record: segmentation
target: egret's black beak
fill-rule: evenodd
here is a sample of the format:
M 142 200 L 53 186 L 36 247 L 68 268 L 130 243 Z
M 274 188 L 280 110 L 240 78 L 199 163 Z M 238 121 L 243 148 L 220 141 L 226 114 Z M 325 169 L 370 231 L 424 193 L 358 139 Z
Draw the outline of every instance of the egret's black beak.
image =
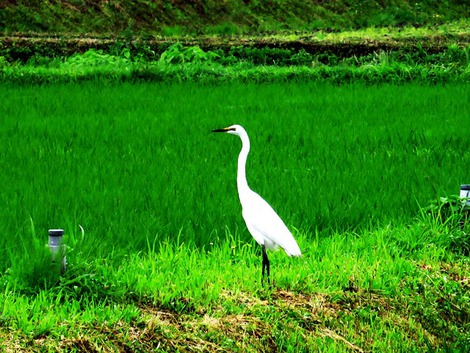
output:
M 235 128 L 221 128 L 223 129 L 217 129 L 211 131 L 213 132 L 222 132 L 235 131 Z

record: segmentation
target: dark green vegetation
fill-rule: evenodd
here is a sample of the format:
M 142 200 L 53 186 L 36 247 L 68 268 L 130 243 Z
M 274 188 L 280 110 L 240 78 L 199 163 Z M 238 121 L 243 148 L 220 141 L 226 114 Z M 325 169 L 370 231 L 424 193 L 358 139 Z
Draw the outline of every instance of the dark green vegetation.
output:
M 201 351 L 383 351 L 469 350 L 469 230 L 460 217 L 460 209 L 438 203 L 425 210 L 432 200 L 458 193 L 460 184 L 467 182 L 469 153 L 466 143 L 470 92 L 468 85 L 335 85 L 315 83 L 198 85 L 194 83 L 170 84 L 152 83 L 112 85 L 95 81 L 78 84 L 30 85 L 3 84 L 0 91 L 2 187 L 1 242 L 0 338 L 10 351 L 145 351 L 151 349 Z M 305 256 L 291 260 L 281 252 L 271 253 L 274 288 L 260 286 L 260 252 L 243 225 L 235 184 L 236 162 L 241 143 L 233 136 L 217 136 L 208 131 L 237 122 L 246 127 L 253 143 L 247 169 L 249 184 L 271 203 L 293 231 Z M 48 227 L 65 227 L 69 270 L 62 278 L 50 272 L 49 255 L 44 247 Z
M 262 45 L 240 45 L 237 41 L 205 43 L 206 51 L 193 42 L 179 43 L 136 42 L 128 43 L 112 41 L 105 42 L 92 42 L 99 46 L 104 43 L 104 49 L 92 49 L 69 56 L 70 48 L 55 47 L 61 51 L 50 57 L 47 53 L 50 47 L 43 42 L 29 41 L 23 38 L 20 42 L 11 42 L 4 47 L 4 56 L 0 58 L 0 80 L 19 82 L 64 82 L 97 79 L 113 82 L 126 80 L 134 82 L 147 81 L 173 82 L 178 81 L 192 81 L 206 83 L 217 83 L 230 81 L 245 82 L 327 81 L 341 83 L 361 81 L 371 83 L 391 82 L 400 83 L 413 81 L 425 83 L 468 82 L 470 75 L 470 50 L 468 46 L 468 37 L 440 44 L 440 33 L 435 31 L 435 38 L 421 32 L 422 39 L 434 39 L 424 47 L 410 37 L 419 33 L 411 29 L 400 39 L 401 45 L 392 42 L 352 43 L 352 35 L 368 36 L 369 31 L 350 33 L 346 44 L 342 43 L 342 35 L 336 35 L 323 42 L 312 39 L 291 39 L 278 46 L 276 38 L 271 38 Z M 453 33 L 457 36 L 465 22 L 452 27 Z M 28 48 L 28 43 L 37 49 Z
M 137 35 L 225 34 L 256 33 L 263 31 L 296 30 L 315 30 L 319 29 L 340 30 L 374 26 L 383 26 L 437 24 L 470 17 L 470 4 L 464 0 L 434 1 L 436 0 L 406 1 L 392 0 L 370 1 L 303 1 L 299 0 L 289 1 L 204 1 L 141 1 L 119 0 L 103 1 L 81 0 L 57 1 L 9 0 L 0 4 L 0 32 L 23 32 L 89 34 L 130 36 Z

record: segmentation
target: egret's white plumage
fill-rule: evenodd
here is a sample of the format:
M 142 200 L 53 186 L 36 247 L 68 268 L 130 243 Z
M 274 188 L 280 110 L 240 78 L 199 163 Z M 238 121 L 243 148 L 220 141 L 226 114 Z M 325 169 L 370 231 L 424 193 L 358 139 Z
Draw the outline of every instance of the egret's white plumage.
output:
M 301 251 L 293 236 L 284 223 L 269 204 L 260 196 L 249 188 L 246 178 L 246 172 L 245 170 L 247 157 L 250 150 L 250 143 L 248 135 L 243 127 L 239 125 L 233 125 L 223 129 L 212 130 L 215 132 L 223 132 L 239 136 L 242 142 L 242 148 L 238 158 L 237 185 L 239 197 L 242 207 L 242 214 L 247 227 L 249 231 L 256 241 L 263 249 L 263 276 L 265 266 L 269 275 L 269 262 L 266 254 L 265 249 L 275 249 L 279 246 L 285 251 L 288 256 L 301 256 Z

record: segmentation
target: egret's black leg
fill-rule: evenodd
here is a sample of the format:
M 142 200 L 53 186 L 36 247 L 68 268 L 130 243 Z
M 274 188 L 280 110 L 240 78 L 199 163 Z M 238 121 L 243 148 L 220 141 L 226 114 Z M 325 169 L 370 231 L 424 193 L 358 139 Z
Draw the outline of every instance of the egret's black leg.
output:
M 269 260 L 267 256 L 266 250 L 264 244 L 262 247 L 262 258 L 263 256 L 262 263 L 262 279 L 264 279 L 265 272 L 265 268 L 266 270 L 268 281 L 269 283 L 270 269 L 270 264 Z

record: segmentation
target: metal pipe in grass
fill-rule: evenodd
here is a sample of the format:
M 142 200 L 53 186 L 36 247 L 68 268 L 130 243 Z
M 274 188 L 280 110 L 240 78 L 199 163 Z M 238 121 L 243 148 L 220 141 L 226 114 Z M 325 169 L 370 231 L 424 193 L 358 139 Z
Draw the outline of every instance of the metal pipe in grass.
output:
M 459 223 L 462 230 L 464 230 L 467 223 L 470 218 L 470 184 L 462 184 L 460 188 L 460 196 L 459 194 L 462 204 L 462 214 L 463 216 Z
M 61 259 L 61 274 L 65 273 L 67 265 L 66 260 L 65 252 L 66 246 L 62 243 L 63 239 L 64 231 L 63 229 L 49 229 L 48 233 L 49 235 L 49 240 L 48 245 L 51 251 L 52 257 L 52 264 L 56 264 L 56 256 L 58 255 Z

